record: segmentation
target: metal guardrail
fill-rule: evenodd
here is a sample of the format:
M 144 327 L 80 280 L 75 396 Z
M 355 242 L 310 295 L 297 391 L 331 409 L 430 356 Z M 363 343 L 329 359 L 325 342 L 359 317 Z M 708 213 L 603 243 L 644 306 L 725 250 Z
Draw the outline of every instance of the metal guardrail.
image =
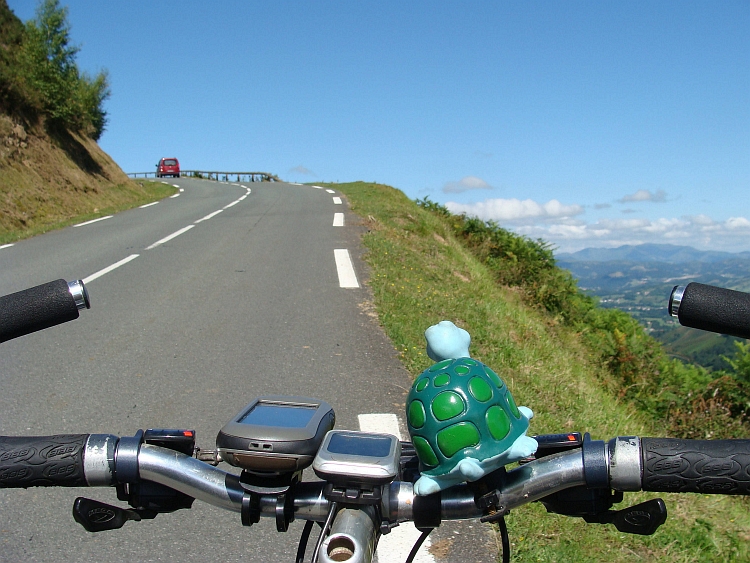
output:
M 230 172 L 212 171 L 190 170 L 181 170 L 181 176 L 218 181 L 232 181 L 233 177 L 238 182 L 244 181 L 249 182 L 277 182 L 281 181 L 276 175 L 265 172 Z M 130 177 L 135 178 L 141 176 L 145 178 L 152 177 L 156 177 L 156 172 L 134 172 L 126 174 Z

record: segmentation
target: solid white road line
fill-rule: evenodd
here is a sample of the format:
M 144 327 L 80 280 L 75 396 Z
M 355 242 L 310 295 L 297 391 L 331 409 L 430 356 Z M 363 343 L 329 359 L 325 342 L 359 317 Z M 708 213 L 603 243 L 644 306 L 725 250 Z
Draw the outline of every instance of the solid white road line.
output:
M 334 214 L 333 225 L 331 226 L 338 227 L 343 227 L 344 225 L 344 214 L 342 213 L 336 213 Z
M 386 563 L 404 560 L 421 534 L 414 526 L 412 522 L 401 524 L 386 535 L 382 535 L 377 545 L 376 560 L 380 563 Z M 362 414 L 358 416 L 361 431 L 390 434 L 396 436 L 399 440 L 403 439 L 397 415 L 390 413 L 379 413 L 375 414 Z M 417 563 L 435 563 L 435 559 L 428 551 L 431 544 L 429 536 L 421 547 L 414 560 Z
M 85 222 L 78 224 L 72 226 L 75 227 L 79 227 L 92 224 L 101 221 L 111 218 L 113 217 L 111 216 L 105 216 L 96 219 Z
M 154 202 L 140 206 L 139 208 L 142 209 L 155 205 L 159 203 L 159 201 L 156 201 Z
M 133 254 L 124 259 L 117 262 L 81 280 L 86 284 L 104 275 L 129 262 L 133 260 L 139 256 L 138 254 Z
M 340 197 L 333 197 L 333 203 L 339 205 L 343 204 L 342 203 L 342 201 Z
M 169 241 L 193 228 L 196 225 L 192 224 L 179 230 L 164 238 L 145 248 L 145 250 L 149 250 L 154 248 L 164 243 Z
M 240 200 L 235 200 L 235 201 L 229 204 L 222 209 L 227 209 L 232 207 L 238 203 L 239 203 Z
M 0 249 L 8 248 L 13 246 L 15 245 L 11 243 L 11 244 L 0 245 Z
M 223 212 L 223 209 L 220 209 L 196 221 L 195 220 L 195 224 L 208 220 L 222 212 Z
M 335 249 L 334 252 L 340 287 L 345 288 L 360 288 L 348 249 Z

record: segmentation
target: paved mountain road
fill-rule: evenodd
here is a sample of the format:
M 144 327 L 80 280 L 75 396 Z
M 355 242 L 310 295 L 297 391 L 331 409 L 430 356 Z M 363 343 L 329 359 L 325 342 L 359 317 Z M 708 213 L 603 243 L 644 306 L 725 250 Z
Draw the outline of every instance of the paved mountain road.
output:
M 366 310 L 369 302 L 365 287 L 342 289 L 333 251 L 347 249 L 360 284 L 364 273 L 356 218 L 326 190 L 281 183 L 234 185 L 180 178 L 170 182 L 182 189 L 178 196 L 106 219 L 29 239 L 0 250 L 0 295 L 62 277 L 87 279 L 93 307 L 76 321 L 3 344 L 0 350 L 0 434 L 105 433 L 132 435 L 141 427 L 195 428 L 200 446 L 211 449 L 216 432 L 235 411 L 259 394 L 298 394 L 321 398 L 335 406 L 338 428 L 358 428 L 361 413 L 401 413 L 410 380 L 397 359 L 395 350 Z M 117 505 L 112 489 L 68 490 L 36 489 L 0 493 L 0 561 L 291 561 L 302 525 L 295 521 L 287 534 L 278 534 L 269 520 L 244 530 L 237 515 L 196 502 L 192 510 L 157 516 L 155 520 L 128 524 L 121 530 L 90 535 L 74 522 L 70 513 L 73 499 L 79 494 Z M 448 561 L 495 560 L 485 546 L 488 535 L 476 525 L 440 529 L 444 547 L 463 537 L 471 538 L 461 552 L 454 548 Z

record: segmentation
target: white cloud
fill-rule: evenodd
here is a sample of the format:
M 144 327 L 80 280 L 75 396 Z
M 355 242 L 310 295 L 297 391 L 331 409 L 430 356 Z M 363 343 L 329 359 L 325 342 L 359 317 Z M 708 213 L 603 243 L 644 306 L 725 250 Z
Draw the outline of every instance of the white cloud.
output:
M 630 216 L 626 217 L 602 218 L 594 222 L 586 221 L 583 205 L 564 204 L 555 199 L 542 204 L 533 200 L 503 199 L 498 198 L 470 204 L 449 202 L 444 205 L 454 214 L 464 214 L 498 222 L 501 226 L 531 238 L 545 240 L 562 252 L 574 251 L 589 247 L 615 247 L 628 244 L 663 243 L 692 246 L 700 249 L 723 250 L 733 252 L 750 250 L 750 219 L 743 216 L 732 217 L 725 220 L 716 220 L 704 214 L 674 218 L 664 217 L 656 219 Z
M 442 191 L 445 193 L 461 193 L 467 191 L 482 189 L 492 189 L 494 188 L 481 178 L 474 176 L 466 176 L 457 182 L 455 181 L 445 183 Z
M 484 220 L 488 220 L 512 222 L 527 222 L 531 219 L 569 218 L 583 213 L 583 207 L 579 205 L 565 205 L 554 199 L 542 204 L 529 199 L 525 200 L 513 199 L 503 199 L 497 198 L 471 204 L 464 204 L 453 202 L 445 203 L 446 207 L 454 214 L 464 214 L 472 216 L 476 216 Z
M 666 192 L 663 190 L 659 190 L 655 193 L 653 193 L 648 190 L 641 189 L 632 194 L 627 195 L 618 201 L 621 203 L 636 202 L 648 201 L 661 203 L 666 201 Z
M 292 173 L 310 176 L 316 176 L 316 174 L 312 171 L 305 167 L 301 165 L 297 165 L 299 166 L 294 167 L 289 170 L 290 173 Z

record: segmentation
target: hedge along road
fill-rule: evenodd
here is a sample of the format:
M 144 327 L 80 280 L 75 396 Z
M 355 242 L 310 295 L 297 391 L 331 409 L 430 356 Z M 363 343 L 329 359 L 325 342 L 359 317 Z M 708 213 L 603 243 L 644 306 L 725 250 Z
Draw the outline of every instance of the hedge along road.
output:
M 279 183 L 226 184 L 182 178 L 169 181 L 181 190 L 173 197 L 110 217 L 29 239 L 0 249 L 0 291 L 2 295 L 57 278 L 86 280 L 93 306 L 76 321 L 2 344 L 0 352 L 0 434 L 109 433 L 132 436 L 139 428 L 188 428 L 197 430 L 198 446 L 212 449 L 216 431 L 245 403 L 260 394 L 299 394 L 324 399 L 336 408 L 338 428 L 360 428 L 360 413 L 401 413 L 410 378 L 398 362 L 395 350 L 369 314 L 356 216 L 349 213 L 339 194 L 320 188 Z M 286 535 L 275 532 L 275 523 L 265 519 L 251 529 L 243 529 L 237 515 L 196 502 L 192 509 L 158 516 L 155 520 L 129 523 L 121 530 L 90 535 L 74 522 L 70 512 L 74 498 L 80 495 L 119 505 L 113 489 L 72 490 L 37 489 L 0 491 L 0 561 L 100 561 L 106 559 L 141 561 L 292 561 L 302 524 L 295 521 Z M 455 561 L 465 560 L 468 549 L 477 553 L 474 561 L 494 561 L 494 548 L 478 525 L 441 528 L 439 535 L 464 538 L 467 545 L 455 551 Z M 389 559 L 386 539 L 381 547 L 380 563 Z

